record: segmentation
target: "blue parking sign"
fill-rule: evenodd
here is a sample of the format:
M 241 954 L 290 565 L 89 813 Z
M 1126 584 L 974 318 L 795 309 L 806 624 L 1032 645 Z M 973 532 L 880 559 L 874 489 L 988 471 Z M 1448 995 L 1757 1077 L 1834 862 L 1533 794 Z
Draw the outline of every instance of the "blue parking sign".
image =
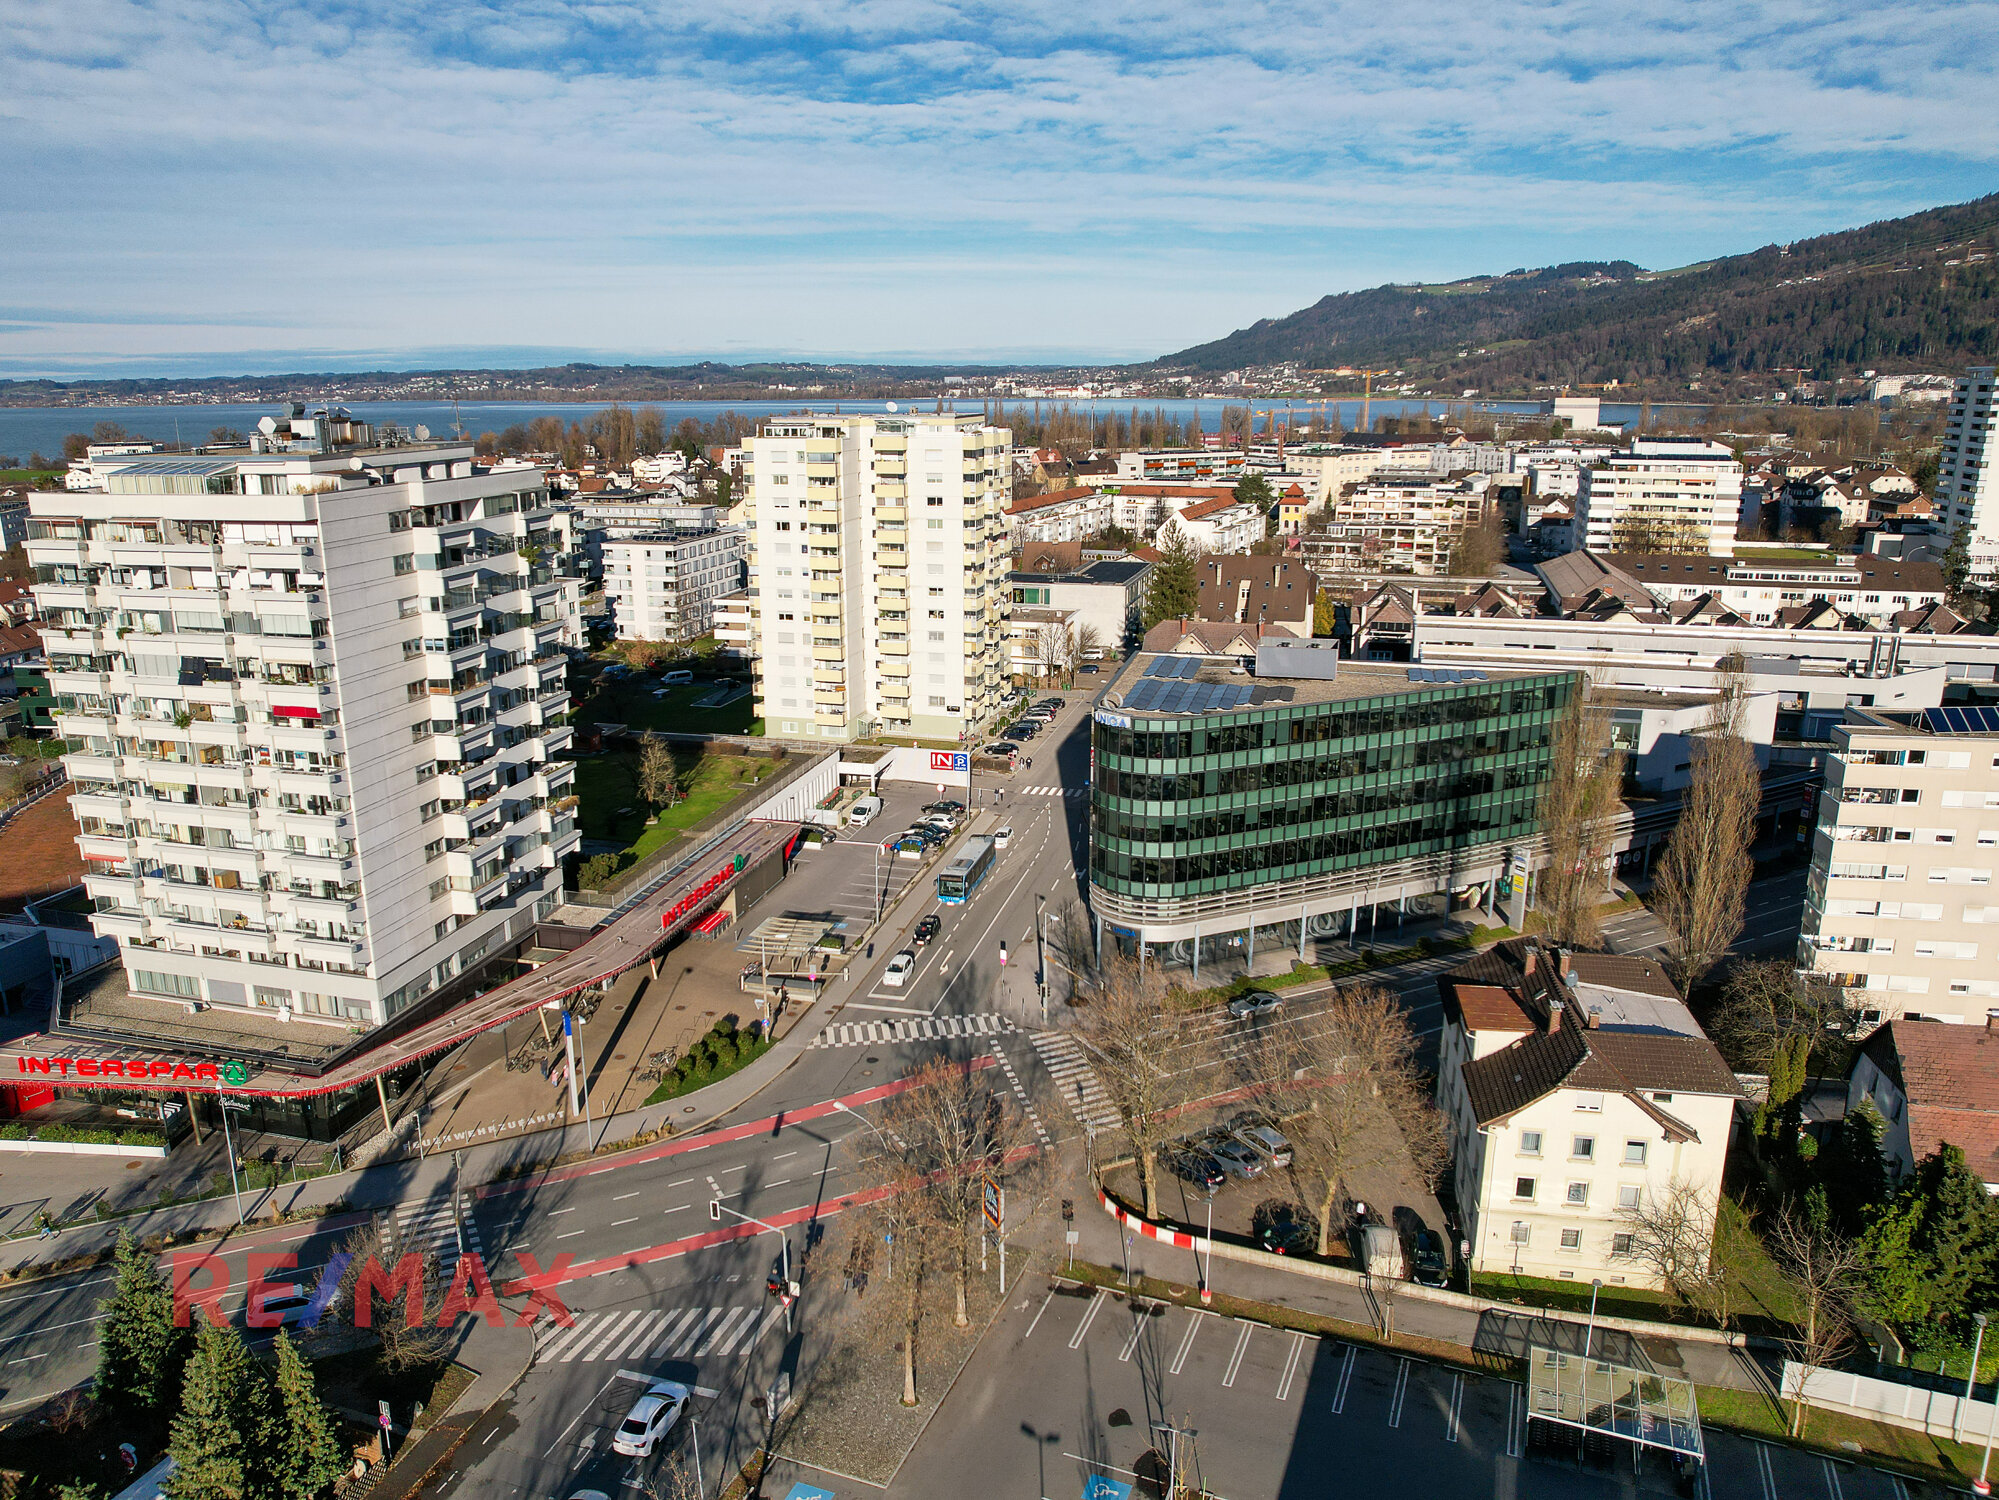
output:
M 1111 1479 L 1100 1474 L 1092 1474 L 1087 1478 L 1082 1494 L 1082 1500 L 1129 1500 L 1132 1490 L 1131 1484 Z
M 835 1500 L 834 1492 L 826 1489 L 796 1481 L 783 1500 Z

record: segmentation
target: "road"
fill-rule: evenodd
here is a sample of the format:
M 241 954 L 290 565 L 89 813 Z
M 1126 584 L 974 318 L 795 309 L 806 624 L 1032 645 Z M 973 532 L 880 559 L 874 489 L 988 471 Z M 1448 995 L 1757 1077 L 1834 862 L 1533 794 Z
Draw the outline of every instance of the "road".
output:
M 1800 927 L 1807 872 L 1800 867 L 1751 881 L 1744 898 L 1744 928 L 1730 948 L 1732 954 L 1751 957 L 1786 957 L 1795 951 Z M 1610 918 L 1603 925 L 1604 940 L 1611 951 L 1623 953 L 1662 951 L 1673 943 L 1672 935 L 1650 908 L 1641 905 Z

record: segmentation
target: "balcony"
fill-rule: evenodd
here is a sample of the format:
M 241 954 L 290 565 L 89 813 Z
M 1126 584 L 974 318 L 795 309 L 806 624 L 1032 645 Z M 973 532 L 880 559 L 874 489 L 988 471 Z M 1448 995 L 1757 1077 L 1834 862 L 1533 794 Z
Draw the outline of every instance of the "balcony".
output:
M 301 958 L 352 968 L 361 960 L 363 951 L 361 943 L 352 939 L 339 939 L 300 934 L 290 937 L 288 944 Z

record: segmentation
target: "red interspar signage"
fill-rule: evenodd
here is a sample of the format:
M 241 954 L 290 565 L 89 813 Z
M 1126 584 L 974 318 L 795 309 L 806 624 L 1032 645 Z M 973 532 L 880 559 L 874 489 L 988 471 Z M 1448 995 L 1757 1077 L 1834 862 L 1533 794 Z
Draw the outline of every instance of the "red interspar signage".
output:
M 176 1081 L 215 1083 L 221 1081 L 220 1066 L 213 1062 L 190 1062 L 168 1059 L 18 1056 L 16 1060 L 18 1073 L 38 1076 L 74 1076 L 86 1078 L 123 1078 L 137 1080 L 169 1078 Z
M 741 863 L 741 856 L 733 858 L 670 909 L 662 913 L 662 928 L 671 927 L 675 922 L 700 905 L 720 887 L 737 873 Z

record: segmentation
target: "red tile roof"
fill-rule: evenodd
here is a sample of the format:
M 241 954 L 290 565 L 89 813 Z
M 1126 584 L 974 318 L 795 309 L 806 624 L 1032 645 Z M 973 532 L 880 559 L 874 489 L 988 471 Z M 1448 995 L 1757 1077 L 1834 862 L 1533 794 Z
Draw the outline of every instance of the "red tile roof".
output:
M 1906 1098 L 1911 1157 L 1920 1162 L 1944 1144 L 1957 1145 L 1982 1181 L 1999 1183 L 1999 1031 L 1986 1026 L 1906 1019 L 1894 1019 L 1874 1032 L 1862 1051 L 1895 1082 Z

